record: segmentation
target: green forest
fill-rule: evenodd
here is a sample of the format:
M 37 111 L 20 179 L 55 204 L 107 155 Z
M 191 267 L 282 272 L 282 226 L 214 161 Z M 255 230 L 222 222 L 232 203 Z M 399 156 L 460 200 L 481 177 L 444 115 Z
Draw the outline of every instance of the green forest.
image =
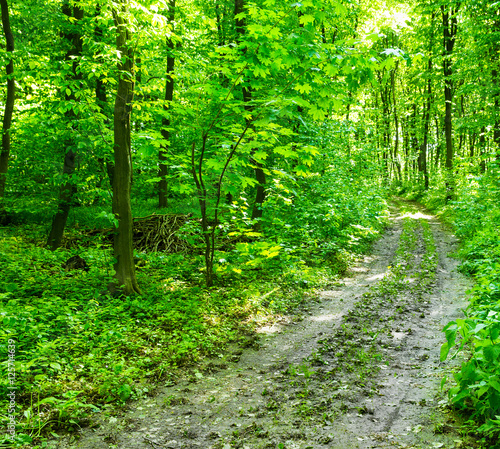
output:
M 449 321 L 439 332 L 441 363 L 454 362 L 440 382 L 443 406 L 464 439 L 457 447 L 494 448 L 500 435 L 500 2 L 493 0 L 83 0 L 0 0 L 3 32 L 0 36 L 0 109 L 2 125 L 0 165 L 0 447 L 50 447 L 63 435 L 72 435 L 101 418 L 184 378 L 197 382 L 207 376 L 202 367 L 207 360 L 231 360 L 230 346 L 244 349 L 258 345 L 256 330 L 289 317 L 300 321 L 317 300 L 318 292 L 340 286 L 352 266 L 385 234 L 394 209 L 416 204 L 439 218 L 458 239 L 459 271 L 472 282 L 462 316 Z M 421 265 L 423 302 L 440 267 L 431 259 L 434 249 L 426 222 L 417 230 L 405 221 L 402 232 L 411 247 L 411 233 L 421 235 L 430 259 Z M 244 447 L 228 440 L 218 448 Z M 276 442 L 264 447 L 303 447 Z M 170 446 L 123 446 L 111 444 L 105 447 L 174 447 Z M 312 372 L 303 367 L 302 378 L 308 380 Z M 405 276 L 392 266 L 391 277 Z M 411 258 L 400 253 L 403 268 Z

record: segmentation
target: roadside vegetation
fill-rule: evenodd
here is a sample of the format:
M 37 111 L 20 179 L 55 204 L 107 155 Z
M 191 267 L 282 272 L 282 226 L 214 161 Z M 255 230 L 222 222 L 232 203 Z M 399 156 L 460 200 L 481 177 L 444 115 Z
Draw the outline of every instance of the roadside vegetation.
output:
M 446 338 L 441 350 L 441 360 L 458 356 L 465 356 L 467 361 L 462 363 L 458 372 L 449 376 L 450 382 L 446 384 L 451 405 L 462 414 L 466 427 L 486 436 L 486 441 L 494 441 L 500 434 L 500 207 L 499 165 L 497 161 L 489 165 L 489 172 L 464 178 L 458 187 L 457 197 L 446 205 L 438 191 L 434 190 L 424 195 L 416 193 L 409 194 L 411 198 L 418 198 L 441 215 L 453 228 L 462 245 L 457 255 L 462 261 L 460 269 L 464 274 L 472 277 L 475 283 L 470 292 L 470 304 L 465 311 L 465 317 L 449 323 L 444 329 Z
M 336 283 L 351 261 L 376 238 L 386 222 L 387 208 L 383 192 L 358 180 L 351 183 L 351 195 L 336 181 L 346 175 L 341 171 L 330 169 L 327 176 L 308 178 L 294 187 L 308 189 L 323 200 L 316 206 L 308 207 L 290 193 L 290 205 L 277 203 L 269 211 L 269 216 L 279 216 L 281 220 L 272 227 L 266 223 L 263 228 L 272 230 L 242 240 L 229 235 L 223 249 L 217 251 L 217 283 L 208 290 L 204 284 L 203 247 L 188 235 L 184 241 L 186 249 L 180 253 L 136 252 L 137 276 L 143 288 L 142 294 L 129 297 L 110 294 L 106 287 L 112 280 L 112 250 L 105 234 L 99 234 L 84 208 L 75 208 L 63 247 L 54 252 L 44 247 L 44 216 L 22 212 L 15 213 L 16 224 L 1 230 L 2 337 L 16 340 L 16 381 L 18 389 L 18 403 L 23 417 L 17 438 L 19 444 L 38 441 L 52 432 L 74 430 L 92 422 L 92 417 L 126 401 L 154 393 L 155 386 L 160 382 L 164 385 L 184 377 L 200 375 L 197 365 L 203 358 L 214 357 L 222 362 L 234 356 L 226 348 L 228 343 L 235 342 L 244 347 L 254 344 L 253 333 L 255 326 L 300 316 L 317 291 Z M 196 209 L 186 210 L 181 211 L 196 223 Z M 231 215 L 222 225 L 238 231 Z M 77 256 L 85 265 L 67 263 Z M 2 375 L 4 392 L 8 388 L 5 370 Z M 345 211 L 341 216 L 327 203 Z M 110 224 L 103 219 L 101 225 L 105 230 Z M 327 218 L 330 211 L 335 213 L 335 220 Z M 196 227 L 188 222 L 184 225 L 188 230 Z M 245 225 L 241 216 L 240 231 Z M 355 188 L 357 199 L 352 202 Z M 99 215 L 95 207 L 91 213 Z
M 449 390 L 450 404 L 470 418 L 469 427 L 489 441 L 500 434 L 500 207 L 499 169 L 500 129 L 500 23 L 498 3 L 487 0 L 376 0 L 372 1 L 184 0 L 0 0 L 2 27 L 0 91 L 1 126 L 0 175 L 0 426 L 10 431 L 0 435 L 5 445 L 44 445 L 46 437 L 92 424 L 92 417 L 141 396 L 154 394 L 155 385 L 174 382 L 181 376 L 199 376 L 199 362 L 208 357 L 228 358 L 227 344 L 253 345 L 255 327 L 300 315 L 318 291 L 336 283 L 356 257 L 367 250 L 386 225 L 391 195 L 407 196 L 443 213 L 462 241 L 463 271 L 476 279 L 466 317 L 447 325 L 441 359 L 454 356 L 457 350 L 470 354 Z M 405 222 L 405 246 L 381 287 L 387 299 L 404 287 L 423 297 L 435 271 L 434 248 L 427 225 Z M 426 245 L 415 284 L 400 284 L 414 262 L 408 258 L 418 235 Z M 9 387 L 15 369 L 15 394 Z

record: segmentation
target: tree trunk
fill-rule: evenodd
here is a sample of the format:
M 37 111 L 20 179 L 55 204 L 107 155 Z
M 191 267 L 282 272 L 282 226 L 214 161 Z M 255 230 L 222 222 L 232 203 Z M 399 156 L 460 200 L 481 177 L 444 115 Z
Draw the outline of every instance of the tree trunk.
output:
M 403 176 L 405 182 L 412 182 L 412 173 L 410 169 L 410 133 L 414 132 L 412 128 L 414 125 L 408 117 L 403 116 L 401 124 L 403 140 L 402 142 L 404 159 L 403 167 Z
M 422 170 L 422 159 L 421 155 L 422 147 L 421 143 L 419 139 L 418 128 L 419 124 L 418 120 L 419 106 L 414 102 L 411 118 L 412 118 L 411 143 L 411 150 L 408 155 L 411 160 L 412 165 L 415 169 L 411 171 L 413 179 L 415 179 L 415 183 L 418 184 Z M 416 160 L 413 156 L 415 151 L 417 152 L 418 156 Z
M 60 246 L 66 225 L 74 194 L 76 193 L 76 187 L 72 182 L 71 178 L 75 170 L 75 164 L 76 154 L 73 150 L 76 145 L 71 134 L 64 143 L 66 148 L 66 152 L 63 167 L 63 177 L 65 180 L 60 188 L 57 211 L 53 218 L 50 232 L 47 241 L 47 245 L 53 252 Z M 79 79 L 78 67 L 83 47 L 82 39 L 79 33 L 75 32 L 68 32 L 64 34 L 64 38 L 71 43 L 71 47 L 64 59 L 72 64 L 72 71 L 70 77 L 73 80 Z M 63 14 L 72 19 L 77 19 L 73 22 L 75 24 L 83 18 L 83 10 L 79 8 L 77 1 L 72 8 L 67 0 L 62 6 L 62 10 Z M 73 109 L 69 109 L 65 114 L 66 120 L 70 125 L 70 130 L 77 117 Z M 74 85 L 70 94 L 64 93 L 66 101 L 71 102 L 76 101 L 75 91 Z
M 453 82 L 452 78 L 453 72 L 452 57 L 453 49 L 457 32 L 457 26 L 456 9 L 451 7 L 449 12 L 444 5 L 441 6 L 444 38 L 443 42 L 444 46 L 443 57 L 444 90 L 445 102 L 445 136 L 446 148 L 445 171 L 446 201 L 452 200 L 454 192 L 454 185 L 453 162 L 454 157 L 452 127 L 452 112 L 453 90 Z
M 4 195 L 5 191 L 6 179 L 10 154 L 10 131 L 14 109 L 15 91 L 14 64 L 12 57 L 6 66 L 7 82 L 7 93 L 4 112 L 2 132 L 2 139 L 0 153 L 0 200 Z M 8 53 L 13 53 L 15 49 L 13 33 L 11 32 L 9 10 L 7 0 L 0 0 L 3 28 L 6 40 L 6 48 Z
M 431 55 L 429 55 L 428 66 L 427 91 L 425 108 L 424 109 L 423 123 L 424 127 L 423 132 L 423 143 L 419 157 L 420 164 L 422 172 L 424 176 L 424 189 L 428 191 L 429 185 L 429 176 L 427 166 L 428 140 L 429 135 L 430 119 L 431 106 L 432 88 L 432 62 Z
M 171 121 L 169 117 L 163 117 L 161 133 L 164 140 L 160 148 L 159 155 L 159 175 L 160 179 L 158 187 L 158 192 L 159 208 L 166 208 L 168 205 L 168 182 L 167 178 L 169 170 L 167 162 L 167 152 L 170 146 L 170 139 L 171 135 L 170 130 Z M 173 100 L 174 84 L 174 80 L 173 76 L 175 67 L 175 57 L 173 53 L 175 46 L 174 41 L 171 37 L 167 39 L 167 67 L 165 91 L 165 96 L 164 111 L 167 112 L 170 107 Z M 168 21 L 171 25 L 173 31 L 175 16 L 175 0 L 169 0 Z
M 383 134 L 383 145 L 384 149 L 383 158 L 387 174 L 386 177 L 388 182 L 392 181 L 391 180 L 392 163 L 391 161 L 390 154 L 391 128 L 389 96 L 389 91 L 387 87 L 382 88 L 382 84 L 380 93 L 381 97 L 383 112 L 382 116 Z M 379 77 L 380 82 L 382 82 L 382 76 Z
M 496 157 L 497 161 L 500 161 L 500 73 L 499 75 L 500 67 L 500 43 L 498 37 L 496 38 L 493 42 L 493 61 L 492 78 L 494 89 L 494 109 L 496 113 L 496 118 L 493 131 L 493 139 L 496 146 Z M 497 17 L 492 28 L 497 36 L 500 35 L 500 19 Z
M 394 125 L 395 131 L 394 150 L 393 157 L 394 163 L 396 167 L 397 181 L 401 183 L 402 181 L 402 177 L 401 166 L 399 158 L 399 121 L 397 108 L 396 89 L 396 82 L 395 80 L 398 67 L 398 62 L 396 62 L 396 66 L 391 72 L 391 83 L 392 91 L 393 107 Z
M 250 161 L 254 167 L 255 177 L 257 181 L 256 194 L 252 212 L 252 220 L 257 220 L 254 225 L 254 230 L 259 231 L 261 230 L 261 224 L 260 220 L 263 215 L 263 209 L 262 207 L 266 197 L 265 187 L 266 183 L 266 178 L 263 165 L 251 157 Z M 246 86 L 243 84 L 242 90 L 243 100 L 245 104 L 245 110 L 251 111 L 252 107 L 250 105 L 252 98 L 251 88 Z M 246 24 L 244 18 L 235 18 L 236 25 L 237 41 L 239 41 L 243 37 L 246 31 Z M 245 0 L 235 0 L 235 7 L 234 14 L 236 16 L 244 11 Z M 249 126 L 250 117 L 247 120 L 247 126 Z M 252 154 L 256 151 L 252 150 Z
M 436 114 L 435 120 L 436 140 L 436 144 L 435 165 L 435 169 L 437 172 L 441 163 L 441 152 L 442 148 L 441 137 L 441 130 L 439 118 Z
M 477 136 L 475 132 L 469 134 L 469 156 L 472 160 L 474 158 L 475 154 L 475 146 L 476 138 Z
M 481 129 L 479 137 L 479 141 L 480 169 L 481 173 L 485 173 L 486 171 L 486 155 L 485 157 L 486 149 L 486 128 L 483 126 Z
M 496 157 L 500 162 L 500 119 L 497 118 L 494 126 L 493 135 L 493 139 L 496 145 Z M 497 111 L 497 114 L 500 114 L 500 102 L 497 93 L 497 97 L 495 99 L 495 111 Z
M 500 111 L 500 85 L 499 87 L 500 77 L 496 68 L 492 72 L 493 85 L 495 86 L 496 90 L 494 94 L 494 110 L 496 111 L 497 117 L 495 121 L 493 132 L 493 140 L 496 146 L 496 159 L 500 161 L 500 117 L 499 119 Z M 498 65 L 498 55 L 496 61 Z M 500 47 L 500 45 L 497 46 Z
M 130 45 L 130 34 L 125 20 L 120 13 L 125 9 L 126 1 L 120 0 L 122 11 L 113 11 L 116 28 L 117 50 L 122 57 L 118 64 L 119 74 L 118 88 L 114 108 L 114 163 L 115 167 L 113 181 L 113 213 L 118 221 L 118 228 L 114 236 L 114 256 L 116 261 L 114 265 L 117 284 L 124 295 L 131 295 L 140 292 L 136 277 L 133 255 L 133 222 L 131 210 L 132 157 L 131 150 L 131 115 L 134 87 L 134 81 L 133 77 L 134 65 L 133 49 Z
M 100 75 L 96 82 L 95 92 L 96 102 L 99 107 L 101 114 L 106 117 L 105 124 L 109 126 L 109 123 L 107 107 L 108 101 L 106 85 L 104 82 L 104 76 Z M 110 184 L 112 187 L 113 179 L 113 172 L 114 170 L 113 163 L 105 157 L 99 157 L 98 162 L 103 173 L 106 172 Z M 97 23 L 94 32 L 96 42 L 102 42 L 103 36 L 103 30 Z M 95 15 L 96 20 L 100 16 L 101 10 L 101 6 L 97 4 Z M 98 183 L 98 188 L 102 187 L 103 177 L 105 176 L 101 176 Z M 102 56 L 98 58 L 102 63 Z
M 221 16 L 219 0 L 215 0 L 215 5 L 216 19 L 217 25 L 218 39 L 218 43 L 219 47 L 223 46 L 225 45 L 224 30 L 222 24 L 222 16 Z
M 58 202 L 58 209 L 53 218 L 51 229 L 47 241 L 47 245 L 50 250 L 54 251 L 60 246 L 72 202 L 73 196 L 76 192 L 76 188 L 69 180 L 61 186 Z M 75 170 L 75 165 L 76 153 L 69 149 L 65 156 L 63 168 L 63 177 L 71 177 Z

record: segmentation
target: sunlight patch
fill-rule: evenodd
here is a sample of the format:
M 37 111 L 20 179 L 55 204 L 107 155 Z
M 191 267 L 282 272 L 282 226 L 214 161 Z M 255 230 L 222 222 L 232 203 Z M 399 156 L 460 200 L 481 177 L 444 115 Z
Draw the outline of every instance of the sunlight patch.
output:
M 335 314 L 329 314 L 317 316 L 314 316 L 310 317 L 310 320 L 315 322 L 319 322 L 332 321 L 337 319 L 341 317 L 343 315 L 339 313 Z
M 387 273 L 380 273 L 366 278 L 366 281 L 370 282 L 375 281 L 377 281 L 383 279 L 386 274 Z
M 427 215 L 420 213 L 422 212 L 417 212 L 415 213 L 407 213 L 396 218 L 396 220 L 401 220 L 405 218 L 410 218 L 418 220 L 419 219 L 424 219 L 429 220 L 435 218 L 435 217 L 431 215 Z

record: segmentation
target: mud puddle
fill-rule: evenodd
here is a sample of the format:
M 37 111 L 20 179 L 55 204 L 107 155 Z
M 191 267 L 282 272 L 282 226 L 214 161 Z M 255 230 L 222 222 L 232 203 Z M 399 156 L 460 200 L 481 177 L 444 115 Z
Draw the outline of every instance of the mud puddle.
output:
M 446 323 L 460 316 L 469 282 L 456 271 L 458 262 L 448 256 L 456 249 L 456 239 L 433 217 L 414 207 L 408 212 L 394 211 L 389 229 L 374 247 L 372 255 L 366 256 L 354 267 L 339 289 L 322 292 L 319 302 L 311 307 L 305 320 L 260 329 L 260 349 L 246 349 L 226 368 L 212 374 L 205 373 L 171 387 L 163 387 L 157 396 L 136 402 L 95 429 L 85 429 L 80 435 L 62 440 L 54 447 L 65 448 L 189 449 L 274 448 L 288 449 L 329 448 L 446 448 L 465 447 L 456 431 L 441 412 L 438 396 L 441 378 L 449 372 L 450 365 L 439 362 L 439 353 L 443 338 L 441 330 Z

